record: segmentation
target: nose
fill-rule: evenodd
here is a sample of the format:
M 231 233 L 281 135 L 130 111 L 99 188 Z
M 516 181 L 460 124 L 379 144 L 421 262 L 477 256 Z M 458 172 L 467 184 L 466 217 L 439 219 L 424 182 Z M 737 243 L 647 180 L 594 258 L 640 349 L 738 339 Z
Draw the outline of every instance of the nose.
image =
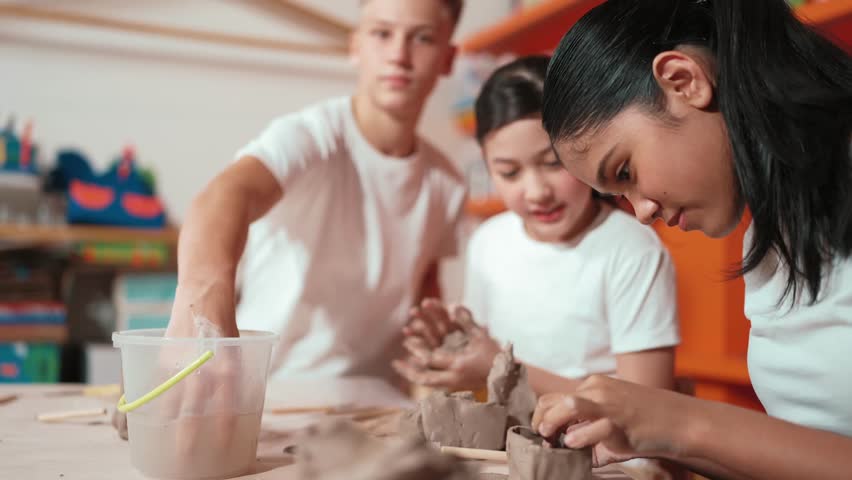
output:
M 660 205 L 655 201 L 634 192 L 631 192 L 623 194 L 634 208 L 635 215 L 640 222 L 646 225 L 651 224 L 659 214 L 660 210 Z
M 525 184 L 525 198 L 528 203 L 535 204 L 545 204 L 550 203 L 553 199 L 553 189 L 549 183 L 539 174 L 535 173 L 530 173 L 527 177 Z
M 389 47 L 389 60 L 395 64 L 404 67 L 409 67 L 411 64 L 411 43 L 404 33 L 396 33 L 393 38 Z

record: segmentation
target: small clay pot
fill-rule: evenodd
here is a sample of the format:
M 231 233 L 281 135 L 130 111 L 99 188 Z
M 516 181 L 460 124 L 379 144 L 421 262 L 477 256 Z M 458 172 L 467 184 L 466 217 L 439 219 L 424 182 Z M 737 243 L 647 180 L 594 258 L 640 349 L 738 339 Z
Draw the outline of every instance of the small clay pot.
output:
M 592 480 L 592 457 L 590 448 L 581 449 L 557 448 L 545 446 L 545 439 L 536 433 L 531 428 L 520 426 L 515 426 L 509 429 L 507 436 L 507 451 L 509 471 L 509 480 Z
M 438 391 L 421 401 L 422 427 L 426 441 L 435 442 L 443 446 L 448 446 L 494 450 L 502 450 L 505 445 L 507 410 L 505 406 L 489 403 L 478 403 L 470 392 L 463 392 L 447 395 Z

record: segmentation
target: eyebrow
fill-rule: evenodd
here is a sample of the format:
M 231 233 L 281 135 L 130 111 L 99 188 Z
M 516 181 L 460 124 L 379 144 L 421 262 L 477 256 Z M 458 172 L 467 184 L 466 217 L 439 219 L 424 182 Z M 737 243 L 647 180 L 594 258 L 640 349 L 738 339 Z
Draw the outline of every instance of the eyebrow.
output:
M 543 148 L 531 155 L 532 158 L 537 158 L 542 156 L 552 151 L 554 151 L 550 145 Z M 491 161 L 498 163 L 509 163 L 513 164 L 518 163 L 518 160 L 510 158 L 500 157 L 496 157 Z
M 556 153 L 554 148 L 553 148 L 551 144 L 548 144 L 547 146 L 541 149 L 534 154 L 534 157 L 540 157 L 545 155 L 551 152 Z M 558 155 L 557 158 L 558 160 Z
M 597 173 L 596 177 L 599 184 L 602 185 L 607 183 L 606 172 L 609 168 L 609 164 L 615 159 L 614 153 L 616 146 L 612 146 L 609 150 L 603 157 L 598 166 Z
M 365 23 L 371 23 L 373 27 L 379 26 L 380 27 L 395 27 L 402 24 L 401 23 L 374 17 L 372 18 L 367 18 Z M 401 25 L 412 30 L 419 30 L 424 29 L 433 30 L 437 30 L 438 26 L 434 24 L 428 23 L 419 23 L 421 24 Z
M 492 161 L 496 163 L 512 164 L 513 165 L 517 163 L 517 160 L 511 159 L 512 158 L 495 157 Z

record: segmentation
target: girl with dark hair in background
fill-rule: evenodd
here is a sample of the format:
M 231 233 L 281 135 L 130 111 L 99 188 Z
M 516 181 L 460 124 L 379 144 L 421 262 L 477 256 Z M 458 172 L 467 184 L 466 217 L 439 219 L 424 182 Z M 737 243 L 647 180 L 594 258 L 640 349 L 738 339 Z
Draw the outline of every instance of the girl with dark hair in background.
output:
M 513 342 L 516 358 L 527 366 L 530 382 L 536 393 L 571 392 L 587 377 L 594 374 L 614 375 L 622 379 L 658 388 L 673 388 L 673 348 L 678 342 L 674 269 L 670 257 L 652 229 L 593 195 L 592 189 L 577 180 L 561 166 L 542 127 L 540 113 L 548 57 L 525 57 L 499 68 L 485 83 L 475 105 L 478 138 L 497 192 L 510 211 L 491 218 L 478 228 L 468 244 L 464 303 L 478 326 L 471 333 L 471 340 L 461 352 L 432 351 L 455 325 L 451 317 L 461 314 L 458 309 L 450 313 L 437 301 L 423 304 L 406 330 L 410 358 L 394 363 L 398 371 L 414 383 L 457 390 L 484 388 L 495 355 L 506 342 Z
M 852 127 L 852 63 L 849 56 L 796 20 L 783 0 L 610 0 L 585 15 L 563 38 L 550 64 L 545 84 L 543 122 L 561 162 L 573 174 L 599 192 L 625 196 L 645 224 L 661 217 L 667 224 L 721 238 L 737 227 L 747 206 L 753 219 L 746 237 L 742 267 L 746 285 L 745 312 L 751 323 L 748 363 L 753 386 L 769 415 L 602 377 L 592 377 L 571 394 L 542 397 L 533 423 L 547 437 L 570 424 L 564 443 L 572 448 L 593 445 L 598 465 L 634 457 L 672 458 L 713 476 L 763 479 L 850 478 L 852 467 L 852 163 L 849 150 Z

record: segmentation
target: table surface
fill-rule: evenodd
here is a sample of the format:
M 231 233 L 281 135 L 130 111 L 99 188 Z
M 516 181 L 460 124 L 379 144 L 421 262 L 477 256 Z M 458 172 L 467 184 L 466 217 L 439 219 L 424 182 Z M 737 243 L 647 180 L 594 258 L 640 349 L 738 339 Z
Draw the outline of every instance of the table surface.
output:
M 119 438 L 110 423 L 116 399 L 70 395 L 56 396 L 58 392 L 79 390 L 79 385 L 8 385 L 0 385 L 0 397 L 13 393 L 19 398 L 0 407 L 0 478 L 14 479 L 111 480 L 117 478 L 146 479 L 130 465 L 129 443 Z M 410 407 L 412 401 L 383 381 L 373 378 L 339 378 L 280 382 L 271 382 L 267 388 L 266 409 L 320 405 L 340 405 Z M 274 415 L 267 412 L 263 418 L 254 473 L 237 478 L 244 479 L 289 480 L 298 478 L 291 456 L 282 452 L 291 433 L 322 419 L 322 414 Z M 44 423 L 34 420 L 38 413 L 95 408 L 106 407 L 109 413 L 105 416 L 70 420 L 60 423 Z M 595 470 L 595 479 L 631 480 L 613 467 Z M 506 473 L 506 465 L 477 462 L 487 472 Z

